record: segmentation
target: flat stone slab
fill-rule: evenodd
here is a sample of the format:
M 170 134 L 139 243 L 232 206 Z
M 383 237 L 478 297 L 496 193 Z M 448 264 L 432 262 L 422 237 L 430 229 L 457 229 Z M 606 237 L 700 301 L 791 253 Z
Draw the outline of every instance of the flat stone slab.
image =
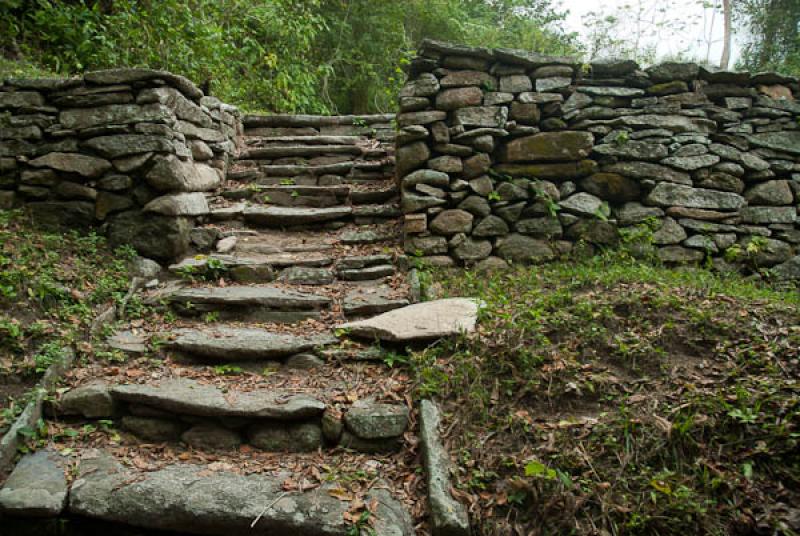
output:
M 263 535 L 290 534 L 296 536 L 347 536 L 353 526 L 343 517 L 352 504 L 341 500 L 328 493 L 333 483 L 304 492 L 285 492 L 282 486 L 291 473 L 241 475 L 227 472 L 209 472 L 205 465 L 176 464 L 153 472 L 139 473 L 124 467 L 109 455 L 102 453 L 81 462 L 81 474 L 72 486 L 69 509 L 71 514 L 120 523 L 148 529 L 175 531 L 185 534 L 242 534 Z M 402 505 L 383 490 L 375 490 L 362 499 L 368 504 L 373 498 L 378 500 L 378 508 L 374 516 L 376 534 L 383 536 L 412 536 L 414 532 L 408 514 Z
M 469 536 L 470 532 L 469 518 L 465 506 L 454 499 L 451 492 L 450 469 L 451 461 L 442 443 L 439 431 L 440 419 L 438 406 L 430 400 L 422 400 L 420 404 L 420 442 L 422 449 L 422 458 L 426 473 L 429 503 L 433 533 L 452 536 Z
M 477 319 L 478 304 L 475 300 L 466 298 L 451 298 L 415 304 L 393 310 L 369 319 L 344 324 L 338 327 L 344 329 L 354 336 L 394 342 L 407 342 L 443 338 L 461 333 L 474 331 Z
M 174 293 L 169 298 L 171 302 L 185 306 L 190 303 L 197 305 L 216 305 L 226 307 L 259 307 L 282 311 L 296 311 L 317 310 L 328 307 L 332 301 L 328 297 L 270 286 L 241 286 L 219 287 L 187 288 Z
M 382 231 L 366 229 L 365 230 L 351 231 L 344 232 L 339 236 L 342 243 L 347 245 L 358 244 L 369 244 L 391 240 L 395 238 L 394 232 L 386 231 Z
M 343 300 L 342 309 L 346 316 L 362 316 L 378 314 L 399 308 L 404 307 L 410 303 L 407 298 L 401 298 L 391 297 L 393 290 L 387 287 L 363 287 L 349 291 L 345 296 Z
M 352 214 L 352 208 L 347 206 L 324 208 L 286 207 L 272 206 L 270 207 L 249 207 L 244 210 L 244 216 L 246 221 L 254 224 L 274 226 L 295 226 L 332 221 L 346 218 Z
M 130 354 L 139 355 L 147 353 L 149 337 L 143 334 L 137 334 L 128 330 L 116 332 L 110 337 L 106 341 L 110 348 Z
M 56 453 L 50 450 L 42 450 L 22 458 L 6 481 L 0 492 L 0 511 L 10 516 L 21 517 L 57 517 L 65 507 L 67 498 L 67 485 L 63 467 L 60 461 L 61 457 Z
M 203 384 L 191 379 L 171 379 L 152 384 L 133 384 L 113 386 L 110 390 L 112 396 L 115 400 L 128 403 L 142 404 L 178 414 L 208 417 L 234 417 L 265 418 L 284 420 L 299 420 L 318 416 L 325 410 L 325 404 L 319 400 L 308 395 L 294 394 L 274 389 L 263 389 L 251 391 L 223 391 L 216 386 Z
M 176 336 L 165 343 L 168 348 L 216 361 L 227 362 L 239 360 L 277 359 L 304 352 L 326 345 L 336 344 L 338 340 L 331 334 L 322 334 L 299 336 L 283 333 L 277 333 L 255 328 L 240 328 L 228 326 L 219 326 L 214 328 L 200 329 L 183 328 L 171 332 Z

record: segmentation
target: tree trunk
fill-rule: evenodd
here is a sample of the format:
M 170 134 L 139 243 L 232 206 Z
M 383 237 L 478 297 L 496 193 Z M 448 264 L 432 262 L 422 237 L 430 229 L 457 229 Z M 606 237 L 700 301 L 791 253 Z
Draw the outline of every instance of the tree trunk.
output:
M 731 0 L 723 0 L 724 31 L 723 42 L 723 49 L 719 67 L 724 70 L 729 68 L 731 49 L 732 33 L 731 26 Z

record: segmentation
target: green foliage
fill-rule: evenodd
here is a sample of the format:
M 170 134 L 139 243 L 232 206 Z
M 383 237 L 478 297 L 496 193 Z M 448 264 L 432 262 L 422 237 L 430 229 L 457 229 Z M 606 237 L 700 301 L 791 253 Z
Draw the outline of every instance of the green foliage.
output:
M 0 375 L 12 373 L 25 374 L 42 372 L 60 357 L 62 348 L 76 341 L 90 324 L 100 308 L 113 303 L 120 307 L 129 285 L 127 264 L 132 254 L 131 248 L 122 248 L 113 253 L 107 246 L 104 238 L 94 234 L 82 235 L 72 232 L 61 234 L 32 229 L 20 212 L 0 211 L 0 319 Z M 127 302 L 126 314 L 132 317 L 144 316 L 144 306 L 138 296 Z
M 120 66 L 143 66 L 173 71 L 201 83 L 210 80 L 212 93 L 226 101 L 251 110 L 324 113 L 336 111 L 358 113 L 393 110 L 397 92 L 405 80 L 401 67 L 407 64 L 417 44 L 424 36 L 476 45 L 526 48 L 544 53 L 574 52 L 574 36 L 565 35 L 558 25 L 565 15 L 551 9 L 551 0 L 408 0 L 401 2 L 366 0 L 158 0 L 120 0 L 113 2 L 97 0 L 7 0 L 0 3 L 0 51 L 11 57 L 24 57 L 50 71 L 63 74 Z
M 747 29 L 742 34 L 745 38 L 739 67 L 754 71 L 774 70 L 796 75 L 800 73 L 800 4 L 796 0 L 743 0 L 733 3 L 735 17 L 739 26 Z

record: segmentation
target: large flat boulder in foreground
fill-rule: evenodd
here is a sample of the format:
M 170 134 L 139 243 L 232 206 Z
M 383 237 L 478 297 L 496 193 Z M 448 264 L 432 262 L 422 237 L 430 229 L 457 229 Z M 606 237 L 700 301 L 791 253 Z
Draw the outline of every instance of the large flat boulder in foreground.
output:
M 478 304 L 475 300 L 466 298 L 452 298 L 420 303 L 393 310 L 369 319 L 347 323 L 340 326 L 354 336 L 394 342 L 408 342 L 441 338 L 451 336 L 463 332 L 470 332 L 474 330 L 477 318 Z
M 330 484 L 305 492 L 283 492 L 283 483 L 291 473 L 241 475 L 227 472 L 210 472 L 205 465 L 178 464 L 153 472 L 140 473 L 124 467 L 112 457 L 99 452 L 93 459 L 84 459 L 81 464 L 81 473 L 72 486 L 69 509 L 71 514 L 125 524 L 148 529 L 178 531 L 182 534 L 225 534 L 319 536 L 347 536 L 353 526 L 344 517 L 352 502 L 340 500 L 329 493 Z M 368 504 L 373 498 L 378 500 L 374 530 L 382 536 L 411 536 L 413 532 L 409 517 L 402 505 L 381 489 L 369 493 L 364 499 Z

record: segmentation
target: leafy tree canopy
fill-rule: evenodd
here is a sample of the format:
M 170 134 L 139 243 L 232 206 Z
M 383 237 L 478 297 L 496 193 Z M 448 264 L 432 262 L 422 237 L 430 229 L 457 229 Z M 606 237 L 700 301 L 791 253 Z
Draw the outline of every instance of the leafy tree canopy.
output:
M 165 69 L 186 75 L 199 83 L 210 79 L 213 94 L 249 109 L 289 112 L 367 112 L 393 109 L 395 96 L 403 78 L 399 69 L 422 38 L 429 37 L 478 45 L 528 48 L 547 53 L 576 52 L 576 39 L 559 28 L 565 15 L 554 10 L 549 0 L 306 0 L 299 2 L 292 0 L 0 0 L 0 47 L 7 57 L 23 57 L 61 74 L 119 66 L 143 66 Z

